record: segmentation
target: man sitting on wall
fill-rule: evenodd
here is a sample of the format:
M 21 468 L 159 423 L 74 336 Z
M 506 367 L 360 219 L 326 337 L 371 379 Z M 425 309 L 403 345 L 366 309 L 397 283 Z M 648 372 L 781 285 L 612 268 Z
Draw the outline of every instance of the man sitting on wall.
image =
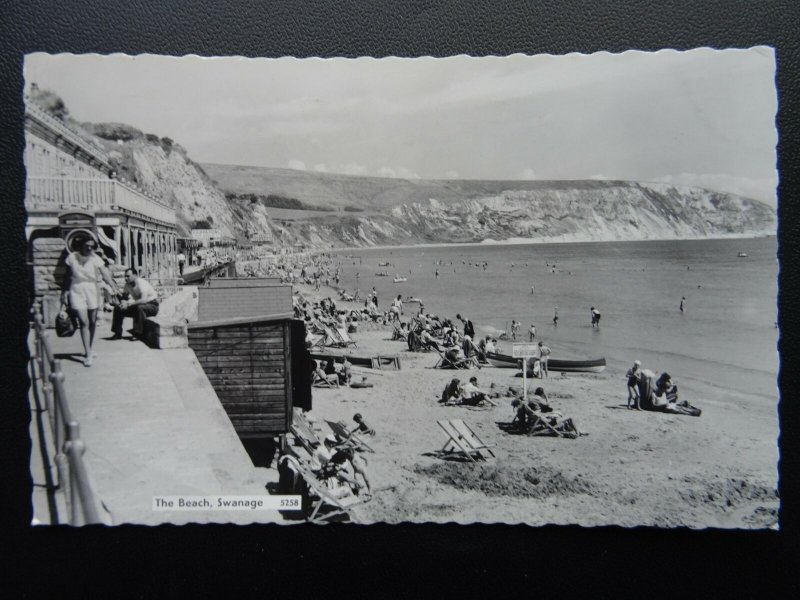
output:
M 143 334 L 144 320 L 148 317 L 157 315 L 159 310 L 158 295 L 152 286 L 144 279 L 138 276 L 136 269 L 130 268 L 125 271 L 125 278 L 126 282 L 123 289 L 123 299 L 120 304 L 114 307 L 112 322 L 112 331 L 114 335 L 111 339 L 117 340 L 122 338 L 123 321 L 125 317 L 133 317 L 134 334 L 138 337 Z

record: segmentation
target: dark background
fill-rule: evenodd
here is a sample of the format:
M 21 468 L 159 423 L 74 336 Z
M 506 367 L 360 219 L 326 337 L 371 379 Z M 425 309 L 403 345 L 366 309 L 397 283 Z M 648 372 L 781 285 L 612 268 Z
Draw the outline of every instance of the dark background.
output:
M 797 290 L 798 218 L 798 80 L 800 5 L 796 0 L 616 2 L 469 0 L 442 2 L 419 0 L 326 1 L 179 1 L 0 0 L 0 126 L 0 186 L 3 204 L 0 213 L 0 305 L 2 312 L 0 446 L 2 545 L 9 551 L 2 583 L 22 597 L 69 589 L 82 593 L 101 582 L 109 594 L 145 597 L 189 592 L 308 597 L 315 591 L 332 596 L 414 596 L 477 592 L 485 586 L 493 597 L 508 585 L 524 595 L 585 592 L 600 597 L 647 593 L 765 596 L 783 583 L 798 592 L 790 554 L 797 546 L 797 453 L 798 411 L 792 391 L 797 389 L 796 360 L 797 313 L 791 311 Z M 673 49 L 748 47 L 761 44 L 776 47 L 779 100 L 779 218 L 781 391 L 781 532 L 749 532 L 481 525 L 282 527 L 187 526 L 31 529 L 27 381 L 25 373 L 27 321 L 25 273 L 22 64 L 24 54 L 32 51 L 270 56 L 408 56 L 491 55 Z

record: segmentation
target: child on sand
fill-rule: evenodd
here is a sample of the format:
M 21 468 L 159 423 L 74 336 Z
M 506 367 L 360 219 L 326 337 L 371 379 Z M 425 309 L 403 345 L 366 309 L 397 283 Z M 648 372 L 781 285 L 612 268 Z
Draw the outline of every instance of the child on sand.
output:
M 628 396 L 627 403 L 627 408 L 631 410 L 632 406 L 637 410 L 641 410 L 640 405 L 640 398 L 638 390 L 638 384 L 642 374 L 641 371 L 641 363 L 639 360 L 635 360 L 632 367 L 626 372 Z
M 358 424 L 352 430 L 348 432 L 347 438 L 349 439 L 353 434 L 357 433 L 365 435 L 375 436 L 375 430 L 367 424 L 360 413 L 356 413 L 352 419 Z

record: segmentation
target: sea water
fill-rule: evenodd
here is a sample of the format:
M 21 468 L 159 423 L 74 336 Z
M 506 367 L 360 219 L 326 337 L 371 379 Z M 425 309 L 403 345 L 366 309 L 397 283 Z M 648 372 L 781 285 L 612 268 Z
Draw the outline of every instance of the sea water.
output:
M 422 298 L 426 312 L 455 319 L 457 312 L 473 321 L 478 335 L 510 329 L 512 319 L 522 322 L 518 341 L 527 342 L 530 323 L 536 323 L 536 338 L 551 346 L 553 358 L 576 359 L 606 357 L 608 374 L 618 375 L 624 388 L 624 373 L 635 359 L 657 373 L 665 371 L 706 398 L 722 401 L 731 396 L 769 402 L 777 400 L 777 251 L 775 238 L 637 242 L 435 246 L 341 251 L 333 255 L 342 268 L 341 285 L 351 293 L 358 287 L 362 297 L 374 287 L 384 310 L 397 295 Z M 602 315 L 599 328 L 591 328 L 590 309 L 593 305 Z M 405 304 L 405 317 L 418 310 L 418 304 Z M 556 307 L 560 316 L 557 327 L 552 323 Z M 394 275 L 408 278 L 406 282 L 393 283 Z M 686 299 L 684 313 L 678 309 L 683 295 Z M 388 278 L 375 275 L 381 270 L 389 273 Z M 510 341 L 500 347 L 510 353 Z M 378 266 L 387 260 L 392 266 Z

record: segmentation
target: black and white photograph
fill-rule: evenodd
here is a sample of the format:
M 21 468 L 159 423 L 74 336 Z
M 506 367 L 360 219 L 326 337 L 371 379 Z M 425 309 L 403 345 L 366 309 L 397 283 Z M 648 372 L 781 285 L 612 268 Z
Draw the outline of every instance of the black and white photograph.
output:
M 432 58 L 270 58 L 28 53 L 24 60 L 25 210 L 30 312 L 31 475 L 34 525 L 250 523 L 485 523 L 752 530 L 779 529 L 778 321 L 776 59 L 773 47 Z

